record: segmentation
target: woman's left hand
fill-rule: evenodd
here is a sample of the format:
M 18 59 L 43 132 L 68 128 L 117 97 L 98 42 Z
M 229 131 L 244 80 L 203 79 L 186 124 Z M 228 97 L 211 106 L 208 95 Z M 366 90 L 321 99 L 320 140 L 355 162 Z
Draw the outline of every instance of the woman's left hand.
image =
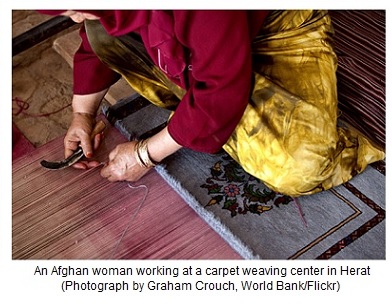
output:
M 112 182 L 119 181 L 125 181 L 134 182 L 138 180 L 148 172 L 151 168 L 144 168 L 139 165 L 136 160 L 134 155 L 134 151 L 136 142 L 132 141 L 127 143 L 119 144 L 114 150 L 110 152 L 109 156 L 109 160 L 107 164 L 101 169 L 101 176 L 108 179 L 108 181 Z

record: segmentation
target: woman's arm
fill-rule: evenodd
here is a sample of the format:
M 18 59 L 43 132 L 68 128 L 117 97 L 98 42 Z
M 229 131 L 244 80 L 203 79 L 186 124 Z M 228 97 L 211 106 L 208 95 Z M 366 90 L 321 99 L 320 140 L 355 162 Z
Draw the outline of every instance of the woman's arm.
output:
M 252 77 L 251 44 L 247 12 L 243 11 L 197 11 L 175 11 L 176 23 L 176 32 L 180 40 L 192 53 L 191 59 L 192 69 L 189 89 L 179 104 L 169 122 L 168 129 L 172 137 L 183 146 L 200 152 L 213 153 L 219 151 L 232 133 L 242 116 L 250 97 Z

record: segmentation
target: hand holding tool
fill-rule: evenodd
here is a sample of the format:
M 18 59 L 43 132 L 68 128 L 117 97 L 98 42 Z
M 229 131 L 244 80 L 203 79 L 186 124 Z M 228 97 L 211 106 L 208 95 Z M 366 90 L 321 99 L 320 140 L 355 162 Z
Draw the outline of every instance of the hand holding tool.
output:
M 83 156 L 83 150 L 81 146 L 79 146 L 77 150 L 74 151 L 72 155 L 63 160 L 55 162 L 45 161 L 47 160 L 42 160 L 40 164 L 44 167 L 48 169 L 56 170 L 66 168 L 73 165 L 74 164 L 80 160 Z M 91 140 L 93 140 L 95 136 L 104 130 L 106 126 L 104 122 L 101 120 L 95 124 L 91 137 Z

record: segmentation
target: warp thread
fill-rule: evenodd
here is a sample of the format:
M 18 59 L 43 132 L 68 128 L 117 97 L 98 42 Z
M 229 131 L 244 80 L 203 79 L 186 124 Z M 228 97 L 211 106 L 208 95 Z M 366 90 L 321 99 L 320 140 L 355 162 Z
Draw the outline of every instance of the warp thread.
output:
M 128 187 L 132 189 L 144 189 L 145 191 L 144 195 L 139 204 L 136 210 L 132 216 L 130 220 L 125 228 L 118 241 L 110 257 L 110 259 L 113 259 L 114 256 L 117 251 L 120 244 L 125 236 L 131 225 L 140 211 L 147 197 L 149 190 L 147 186 L 145 185 L 132 186 L 130 183 L 127 183 Z
M 308 224 L 306 220 L 305 215 L 303 211 L 298 198 L 297 197 L 293 197 L 293 199 L 295 203 L 298 210 L 300 216 L 303 223 L 306 228 L 308 227 Z

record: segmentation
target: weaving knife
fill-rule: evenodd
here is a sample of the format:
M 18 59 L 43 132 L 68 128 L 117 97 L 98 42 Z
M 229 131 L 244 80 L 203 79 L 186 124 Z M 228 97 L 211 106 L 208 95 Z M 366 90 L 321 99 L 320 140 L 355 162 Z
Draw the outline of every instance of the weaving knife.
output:
M 48 169 L 55 170 L 66 168 L 73 165 L 74 164 L 80 160 L 83 156 L 83 150 L 81 146 L 79 146 L 77 150 L 75 150 L 73 154 L 63 160 L 59 161 L 54 161 L 54 162 L 43 160 L 40 163 L 42 166 Z M 101 120 L 96 123 L 96 124 L 93 130 L 91 138 L 93 139 L 95 135 L 99 134 L 101 132 L 105 129 L 106 126 L 105 123 Z

